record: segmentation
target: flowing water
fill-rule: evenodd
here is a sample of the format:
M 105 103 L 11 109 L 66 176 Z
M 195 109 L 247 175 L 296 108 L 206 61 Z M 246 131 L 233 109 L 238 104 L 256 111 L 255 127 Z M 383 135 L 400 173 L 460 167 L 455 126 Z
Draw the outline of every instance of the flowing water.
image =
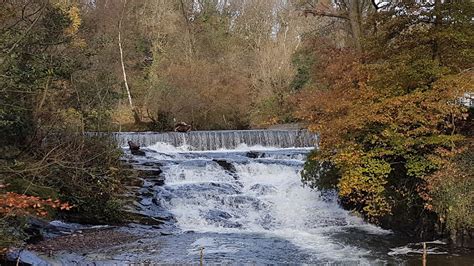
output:
M 133 244 L 91 254 L 86 258 L 65 257 L 64 262 L 76 261 L 122 263 L 150 262 L 155 263 L 198 263 L 202 252 L 204 263 L 301 264 L 376 265 L 399 264 L 421 264 L 420 245 L 399 237 L 391 232 L 367 223 L 339 206 L 335 196 L 330 193 L 323 194 L 302 184 L 300 174 L 306 157 L 317 141 L 317 137 L 305 131 L 227 131 L 155 134 L 157 133 L 119 133 L 114 136 L 123 147 L 129 162 L 146 174 L 142 176 L 144 183 L 138 190 L 137 201 L 131 210 L 165 223 L 161 226 L 144 228 L 138 225 L 123 229 L 135 234 L 140 230 L 145 233 L 143 239 Z M 456 256 L 443 252 L 444 243 L 438 241 L 429 244 L 430 265 L 462 265 L 473 256 L 457 260 Z M 131 156 L 125 144 L 129 139 L 139 143 L 147 156 Z
M 143 146 L 149 146 L 158 143 L 168 144 L 174 147 L 179 147 L 194 150 L 211 150 L 234 149 L 240 145 L 257 146 L 264 146 L 277 148 L 294 147 L 312 147 L 317 141 L 317 136 L 305 130 L 247 130 L 243 131 L 195 131 L 187 133 L 168 132 L 162 133 L 157 133 L 151 132 L 147 133 L 139 132 L 128 132 L 114 133 L 114 137 L 121 146 L 126 146 L 128 141 L 130 140 Z
M 170 217 L 168 225 L 175 232 L 172 236 L 163 237 L 157 252 L 150 255 L 147 251 L 138 256 L 155 261 L 174 263 L 196 263 L 202 248 L 206 262 L 217 263 L 235 262 L 244 263 L 312 263 L 373 264 L 400 263 L 407 261 L 405 255 L 416 254 L 415 262 L 419 257 L 419 245 L 406 246 L 408 240 L 398 238 L 391 232 L 369 224 L 341 208 L 337 203 L 335 195 L 321 193 L 304 186 L 301 182 L 300 173 L 307 155 L 317 141 L 317 137 L 305 131 L 273 131 L 256 130 L 252 131 L 229 131 L 153 134 L 136 134 L 122 133 L 116 136 L 121 144 L 130 139 L 143 145 L 147 154 L 146 158 L 134 157 L 137 168 L 155 169 L 159 167 L 164 184 L 155 185 L 150 177 L 142 189 L 142 195 L 153 195 L 143 198 L 138 207 L 140 213 L 154 217 Z M 431 255 L 444 252 L 437 249 L 442 242 L 432 244 Z
M 171 240 L 169 249 L 162 250 L 165 256 L 159 259 L 169 262 L 192 262 L 201 247 L 204 247 L 207 262 L 230 262 L 234 261 L 263 263 L 332 262 L 366 262 L 378 260 L 378 255 L 365 248 L 359 243 L 353 243 L 351 238 L 364 239 L 367 235 L 374 236 L 386 235 L 390 233 L 368 224 L 341 209 L 331 195 L 323 195 L 302 185 L 300 174 L 305 156 L 310 150 L 306 148 L 271 148 L 242 146 L 232 150 L 188 152 L 182 148 L 174 149 L 161 143 L 148 147 L 150 156 L 160 164 L 166 184 L 153 188 L 155 201 L 141 210 L 148 216 L 163 212 L 169 212 L 176 220 L 176 227 L 185 232 L 192 232 Z

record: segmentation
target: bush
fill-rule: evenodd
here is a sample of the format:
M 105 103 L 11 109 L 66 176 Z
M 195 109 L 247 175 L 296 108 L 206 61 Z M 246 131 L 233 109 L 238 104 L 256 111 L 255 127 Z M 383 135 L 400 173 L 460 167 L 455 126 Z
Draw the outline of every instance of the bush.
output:
M 434 209 L 439 215 L 440 221 L 445 224 L 454 241 L 458 235 L 465 233 L 474 231 L 474 211 L 473 207 L 474 203 L 474 141 L 471 137 L 468 141 L 465 151 L 456 156 L 452 161 L 445 162 L 442 169 L 437 173 L 428 179 L 433 189 L 430 195 L 430 205 L 428 207 Z
M 6 188 L 14 192 L 54 199 L 58 198 L 75 206 L 70 212 L 61 212 L 62 217 L 89 223 L 116 223 L 121 221 L 120 212 L 120 203 L 117 198 L 122 188 L 121 181 L 129 175 L 129 171 L 124 170 L 120 161 L 121 152 L 114 142 L 105 137 L 85 137 L 81 135 L 74 134 L 66 136 L 57 135 L 51 136 L 39 146 L 34 149 L 34 153 L 20 160 L 4 165 L 8 174 L 5 182 L 10 185 Z
M 325 161 L 320 161 L 311 159 L 318 153 L 316 149 L 308 155 L 309 160 L 305 163 L 304 168 L 302 172 L 302 178 L 303 182 L 311 187 L 321 191 L 336 190 L 337 186 L 340 176 L 336 167 L 329 162 Z

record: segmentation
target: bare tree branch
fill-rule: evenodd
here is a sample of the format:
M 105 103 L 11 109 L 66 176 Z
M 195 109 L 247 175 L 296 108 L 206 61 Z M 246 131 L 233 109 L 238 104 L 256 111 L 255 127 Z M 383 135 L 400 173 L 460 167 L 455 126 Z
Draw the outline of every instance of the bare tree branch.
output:
M 349 20 L 349 18 L 347 14 L 342 14 L 344 13 L 339 14 L 335 13 L 326 12 L 314 10 L 310 10 L 308 9 L 303 11 L 303 13 L 306 17 L 309 14 L 315 16 L 331 17 L 336 18 L 342 19 Z

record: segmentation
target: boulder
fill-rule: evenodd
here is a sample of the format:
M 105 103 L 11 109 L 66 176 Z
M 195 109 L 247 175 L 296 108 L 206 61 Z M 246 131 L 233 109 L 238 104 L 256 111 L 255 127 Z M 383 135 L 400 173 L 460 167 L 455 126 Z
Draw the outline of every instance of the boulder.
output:
M 236 180 L 239 178 L 236 172 L 238 172 L 237 171 L 234 165 L 231 163 L 225 160 L 215 159 L 212 160 L 217 163 L 220 166 L 229 174 Z
M 250 151 L 246 153 L 246 157 L 253 159 L 259 158 L 263 157 L 264 154 L 254 151 Z
M 236 173 L 237 171 L 234 165 L 231 163 L 225 160 L 217 159 L 213 159 L 214 163 L 215 162 L 225 170 L 230 172 L 231 173 Z
M 145 152 L 141 150 L 139 145 L 130 140 L 129 139 L 128 144 L 132 155 L 143 156 L 145 156 Z

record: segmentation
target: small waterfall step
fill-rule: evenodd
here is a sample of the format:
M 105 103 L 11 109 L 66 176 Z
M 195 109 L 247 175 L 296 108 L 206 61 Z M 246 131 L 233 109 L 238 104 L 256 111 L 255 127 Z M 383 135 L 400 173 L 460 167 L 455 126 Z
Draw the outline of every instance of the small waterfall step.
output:
M 185 147 L 191 150 L 198 150 L 203 151 L 208 150 L 231 149 L 237 148 L 241 145 L 270 147 L 279 148 L 290 148 L 313 147 L 317 145 L 318 138 L 317 135 L 306 130 L 227 130 L 223 131 L 194 131 L 186 133 L 172 132 L 157 133 L 155 132 L 116 132 L 111 134 L 121 147 L 127 146 L 127 142 L 130 140 L 144 147 L 150 146 L 159 143 L 167 144 L 174 148 L 179 147 Z

